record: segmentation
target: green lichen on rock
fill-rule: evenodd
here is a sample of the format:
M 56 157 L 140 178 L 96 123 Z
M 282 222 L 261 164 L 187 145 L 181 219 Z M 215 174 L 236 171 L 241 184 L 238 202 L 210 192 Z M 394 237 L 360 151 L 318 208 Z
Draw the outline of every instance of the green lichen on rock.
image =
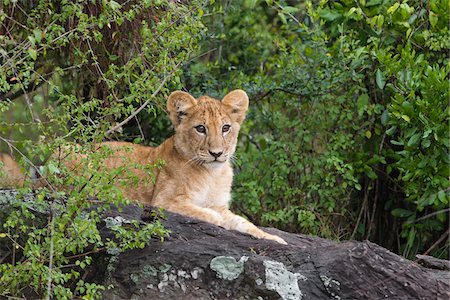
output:
M 142 271 L 142 275 L 147 278 L 157 277 L 158 271 L 155 267 L 150 265 L 145 265 Z
M 13 193 L 8 190 L 0 190 L 0 205 L 6 204 L 10 204 L 13 203 L 14 200 L 16 200 L 17 193 Z
M 130 277 L 131 281 L 135 283 L 136 284 L 138 284 L 140 280 L 140 276 L 137 274 L 130 274 Z
M 298 273 L 293 273 L 287 270 L 284 264 L 274 261 L 267 260 L 263 262 L 265 268 L 266 284 L 266 288 L 273 291 L 277 292 L 282 300 L 298 300 L 302 299 L 303 295 L 299 287 L 298 282 L 298 278 L 304 281 L 308 278 Z
M 217 256 L 211 260 L 210 264 L 210 268 L 215 271 L 218 278 L 229 280 L 233 280 L 239 277 L 239 275 L 243 272 L 244 268 L 244 263 L 248 260 L 248 256 L 242 256 L 238 262 L 234 257 L 225 256 Z

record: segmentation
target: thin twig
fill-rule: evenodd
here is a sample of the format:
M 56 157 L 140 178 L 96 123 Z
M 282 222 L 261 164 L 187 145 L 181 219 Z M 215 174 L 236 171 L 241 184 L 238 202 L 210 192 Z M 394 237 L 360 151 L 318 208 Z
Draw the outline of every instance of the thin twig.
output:
M 428 255 L 429 251 L 430 252 L 446 238 L 450 233 L 450 227 L 429 249 L 425 251 L 422 255 Z
M 358 217 L 353 231 L 351 235 L 351 239 L 354 239 L 354 235 L 355 236 L 359 226 L 363 213 L 367 208 L 366 208 L 368 204 L 368 192 L 366 187 L 364 193 L 364 198 L 363 203 L 361 207 L 361 209 L 358 215 Z
M 77 258 L 86 256 L 88 255 L 97 253 L 102 252 L 107 250 L 107 248 L 105 247 L 101 247 L 103 248 L 100 248 L 86 252 L 70 256 L 64 258 L 69 260 Z
M 51 217 L 50 224 L 50 247 L 48 272 L 47 285 L 47 290 L 46 299 L 48 300 L 51 298 L 52 288 L 52 273 L 53 265 L 54 245 L 54 218 L 53 213 L 54 215 L 53 208 L 53 202 L 51 202 L 50 205 L 50 219 Z
M 142 140 L 145 140 L 145 137 L 141 126 L 138 118 L 137 117 L 136 115 L 135 118 L 135 119 L 138 126 L 138 130 L 139 129 Z
M 26 102 L 30 112 L 31 117 L 34 123 L 35 122 L 39 122 L 40 120 L 34 116 L 34 114 L 32 108 L 32 102 L 31 102 L 27 92 L 25 89 L 24 85 L 21 80 L 16 69 L 12 63 L 9 57 L 2 51 L 2 54 L 5 59 L 10 66 L 23 92 L 23 94 L 25 97 Z
M 88 39 L 86 39 L 86 41 L 90 50 L 92 57 L 93 60 L 99 74 L 103 79 L 103 80 L 109 88 L 109 85 L 104 73 L 102 70 L 98 61 L 95 57 L 95 55 L 92 48 L 90 43 Z M 119 102 L 119 100 L 116 94 L 112 88 L 111 90 L 112 94 L 116 101 Z
M 407 224 L 411 224 L 419 222 L 423 220 L 434 216 L 441 213 L 449 212 L 450 210 L 450 208 L 446 208 L 426 215 L 412 221 L 408 221 L 404 223 Z

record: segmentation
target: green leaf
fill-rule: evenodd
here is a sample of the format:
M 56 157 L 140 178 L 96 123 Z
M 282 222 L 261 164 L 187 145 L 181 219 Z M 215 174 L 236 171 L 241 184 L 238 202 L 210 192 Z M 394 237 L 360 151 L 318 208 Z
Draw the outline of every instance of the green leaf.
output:
M 400 217 L 402 218 L 411 216 L 414 212 L 412 212 L 412 211 L 400 208 L 396 208 L 391 211 L 391 214 L 396 217 Z
M 290 6 L 284 6 L 283 8 L 282 6 L 282 11 L 286 13 L 293 14 L 291 13 L 295 13 L 299 11 L 299 8 Z
M 48 165 L 48 169 L 50 174 L 60 174 L 61 172 L 53 163 L 49 163 Z
M 432 11 L 430 11 L 429 18 L 430 24 L 433 28 L 437 25 L 438 21 L 438 15 L 436 14 Z
M 282 12 L 279 12 L 278 15 L 282 23 L 286 25 L 287 23 L 286 15 Z
M 406 122 L 410 123 L 410 117 L 406 115 L 402 115 L 401 118 L 405 120 Z
M 384 126 L 386 126 L 389 120 L 389 113 L 387 109 L 385 110 L 384 110 L 380 118 L 381 124 Z
M 448 203 L 448 199 L 447 199 L 445 191 L 441 190 L 438 193 L 438 198 L 443 204 L 447 204 Z
M 351 7 L 347 13 L 346 14 L 347 17 L 351 15 L 357 10 L 356 7 Z
M 397 2 L 395 4 L 388 8 L 387 12 L 388 14 L 392 14 L 399 8 L 400 4 L 401 3 Z
M 403 108 L 405 113 L 409 115 L 412 115 L 414 112 L 414 106 L 408 101 L 404 101 L 402 104 L 402 108 Z
M 319 12 L 319 16 L 323 19 L 327 20 L 328 21 L 333 21 L 343 16 L 339 13 L 333 10 L 325 9 L 324 9 Z
M 259 0 L 252 0 L 244 2 L 248 5 L 246 6 L 250 8 L 255 8 L 258 1 Z
M 33 30 L 34 36 L 34 38 L 37 43 L 40 43 L 42 38 L 42 31 L 39 29 L 35 29 Z
M 422 143 L 421 142 L 423 148 L 428 148 L 431 144 L 431 143 L 430 139 L 427 138 L 423 140 Z
M 419 133 L 417 133 L 412 136 L 411 137 L 408 142 L 407 145 L 409 147 L 417 145 L 420 138 L 421 138 L 421 134 Z
M 377 19 L 377 25 L 378 29 L 381 29 L 384 23 L 384 17 L 383 15 L 379 15 Z
M 366 172 L 366 176 L 367 175 L 369 179 L 374 180 L 378 178 L 378 177 L 375 172 L 371 169 L 370 170 Z
M 374 6 L 379 5 L 384 1 L 382 0 L 370 0 L 366 3 L 366 7 Z
M 391 144 L 396 145 L 403 145 L 405 144 L 401 141 L 399 141 L 391 140 L 391 142 L 390 140 Z
M 427 129 L 424 133 L 422 137 L 425 138 L 426 138 L 432 133 L 432 129 Z
M 28 40 L 30 41 L 32 47 L 35 47 L 36 42 L 34 37 L 32 36 L 28 36 Z
M 38 59 L 37 58 L 37 52 L 36 50 L 32 48 L 28 48 L 28 53 L 30 57 L 34 60 Z
M 360 114 L 365 110 L 368 105 L 369 101 L 369 97 L 367 93 L 363 94 L 358 97 L 357 104 L 358 112 L 359 110 Z
M 383 73 L 380 69 L 377 69 L 376 74 L 376 80 L 377 86 L 381 89 L 383 89 L 385 85 L 386 81 L 385 83 L 385 77 Z
M 115 1 L 110 1 L 109 4 L 112 10 L 116 10 L 120 9 L 121 6 L 122 5 L 117 2 Z
M 388 135 L 393 135 L 393 132 L 394 134 L 397 128 L 397 126 L 393 126 L 387 130 L 386 133 Z
M 405 181 L 405 182 L 410 180 L 414 175 L 412 172 L 408 172 L 405 176 L 402 177 L 402 180 Z

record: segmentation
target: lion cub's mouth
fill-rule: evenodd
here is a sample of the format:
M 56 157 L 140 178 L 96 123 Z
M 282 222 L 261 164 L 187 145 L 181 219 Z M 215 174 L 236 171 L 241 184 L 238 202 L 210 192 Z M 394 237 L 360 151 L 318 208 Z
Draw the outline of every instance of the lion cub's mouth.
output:
M 213 166 L 218 165 L 216 166 L 224 164 L 227 160 L 227 159 L 220 160 L 216 159 L 211 161 L 209 161 L 205 163 Z

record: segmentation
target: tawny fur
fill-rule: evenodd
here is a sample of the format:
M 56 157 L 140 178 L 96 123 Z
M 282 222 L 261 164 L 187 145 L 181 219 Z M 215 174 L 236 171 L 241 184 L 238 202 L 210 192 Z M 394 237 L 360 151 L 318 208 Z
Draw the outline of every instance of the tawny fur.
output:
M 13 187 L 18 187 L 22 186 L 24 181 L 24 177 L 21 171 L 20 167 L 14 159 L 9 155 L 4 153 L 0 153 L 0 187 L 6 188 Z
M 287 244 L 282 238 L 266 233 L 244 218 L 234 214 L 229 209 L 233 172 L 230 160 L 234 154 L 241 123 L 248 108 L 248 96 L 243 90 L 235 90 L 226 95 L 221 101 L 206 96 L 196 99 L 186 92 L 176 91 L 169 96 L 166 106 L 175 129 L 175 134 L 159 146 L 155 148 L 123 142 L 106 142 L 98 145 L 99 151 L 103 147 L 113 148 L 113 154 L 104 159 L 101 165 L 109 170 L 130 164 L 151 165 L 161 159 L 164 163 L 163 167 L 153 169 L 154 185 L 150 174 L 132 167 L 131 171 L 141 179 L 138 185 L 125 187 L 117 183 L 126 197 L 143 203 L 161 207 L 169 211 L 189 216 L 230 229 L 246 233 L 258 238 L 268 239 Z M 52 159 L 60 159 L 66 166 L 75 171 L 82 167 L 84 154 L 78 154 L 72 149 L 65 149 L 60 153 L 56 153 Z M 201 130 L 198 126 L 203 126 L 205 133 Z

